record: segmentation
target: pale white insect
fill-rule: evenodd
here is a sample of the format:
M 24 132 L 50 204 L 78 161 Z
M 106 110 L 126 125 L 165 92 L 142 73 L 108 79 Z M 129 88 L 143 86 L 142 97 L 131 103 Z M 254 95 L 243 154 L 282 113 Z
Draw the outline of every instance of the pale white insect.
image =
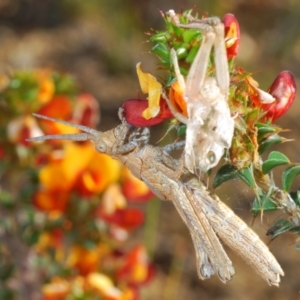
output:
M 198 29 L 203 31 L 203 37 L 201 45 L 188 73 L 186 81 L 180 72 L 176 52 L 173 48 L 171 54 L 178 83 L 183 92 L 183 97 L 187 104 L 188 119 L 187 120 L 176 112 L 173 112 L 178 119 L 187 124 L 184 160 L 185 167 L 191 172 L 198 174 L 200 170 L 205 172 L 218 164 L 226 149 L 231 146 L 234 130 L 234 121 L 231 116 L 230 110 L 228 104 L 228 94 L 230 81 L 224 34 L 224 24 L 216 17 L 199 20 L 194 19 L 190 16 L 190 24 L 181 24 L 177 16 L 172 9 L 168 13 L 176 26 L 180 27 Z M 214 49 L 215 69 L 215 77 L 207 77 L 207 69 L 212 49 Z M 170 104 L 170 100 L 166 99 Z

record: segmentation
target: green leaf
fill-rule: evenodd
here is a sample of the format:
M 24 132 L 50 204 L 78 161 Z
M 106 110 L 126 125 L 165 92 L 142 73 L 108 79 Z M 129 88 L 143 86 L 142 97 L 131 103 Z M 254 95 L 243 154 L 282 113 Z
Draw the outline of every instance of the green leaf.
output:
M 250 187 L 253 189 L 257 188 L 256 187 L 256 185 L 253 173 L 251 169 L 251 168 L 248 167 L 240 170 L 238 170 L 238 172 L 239 178 L 243 181 Z
M 256 123 L 255 126 L 257 128 L 258 140 L 259 141 L 261 141 L 265 136 L 267 134 L 275 133 L 276 131 L 276 130 L 272 125 L 264 123 Z
M 239 170 L 232 165 L 230 164 L 224 164 L 218 171 L 215 176 L 213 183 L 213 188 L 216 188 L 226 181 L 234 179 L 240 179 L 246 183 L 247 185 L 253 189 L 257 186 L 256 185 L 254 177 L 250 168 L 246 168 L 242 169 Z
M 213 188 L 216 188 L 226 181 L 239 178 L 239 176 L 237 172 L 237 170 L 233 165 L 229 164 L 225 164 L 218 170 L 214 178 L 213 184 Z
M 266 139 L 260 143 L 259 148 L 259 153 L 261 154 L 267 150 L 267 149 L 276 144 L 284 142 L 283 141 L 283 140 L 278 134 L 274 134 Z
M 179 27 L 175 25 L 173 25 L 173 31 L 177 37 L 178 37 L 182 38 L 183 34 L 186 29 Z
M 260 195 L 260 198 L 256 197 L 253 203 L 251 211 L 252 215 L 256 216 L 260 213 L 264 211 L 274 211 L 278 209 L 276 205 L 265 195 Z
M 162 59 L 170 61 L 171 59 L 170 55 L 170 51 L 166 45 L 165 43 L 157 43 L 151 50 L 152 53 L 158 56 Z
M 296 190 L 298 191 L 292 192 L 290 194 L 291 197 L 298 207 L 300 207 L 300 189 Z
M 280 165 L 285 165 L 290 163 L 290 160 L 285 155 L 280 152 L 276 151 L 274 151 L 270 153 L 268 159 L 263 163 L 262 168 L 263 173 L 266 174 L 271 170 L 276 167 Z
M 153 42 L 167 42 L 171 37 L 171 35 L 166 31 L 162 31 L 164 32 L 159 32 L 155 34 L 154 34 L 150 37 L 150 41 Z
M 190 63 L 191 64 L 194 60 L 197 53 L 198 53 L 199 47 L 197 44 L 196 46 L 192 47 L 190 51 L 189 52 L 188 56 L 186 58 L 186 62 Z
M 295 177 L 299 175 L 300 173 L 300 165 L 297 164 L 290 167 L 285 170 L 282 175 L 282 185 L 284 190 L 287 191 L 289 190 Z
M 190 30 L 186 30 L 183 34 L 183 41 L 188 44 L 192 42 L 193 39 L 200 35 L 200 31 L 195 29 L 188 29 Z

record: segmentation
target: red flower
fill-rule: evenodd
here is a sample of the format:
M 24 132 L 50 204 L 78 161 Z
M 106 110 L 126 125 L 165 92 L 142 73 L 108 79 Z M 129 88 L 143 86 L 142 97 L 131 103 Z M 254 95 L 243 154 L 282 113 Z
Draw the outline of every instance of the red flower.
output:
M 266 104 L 262 104 L 261 106 L 263 110 L 267 112 L 266 114 L 266 118 L 271 119 L 273 122 L 280 117 L 285 114 L 290 107 L 294 101 L 296 93 L 296 85 L 295 80 L 293 74 L 289 71 L 282 71 L 276 78 L 268 90 L 268 91 L 275 99 L 274 103 Z
M 167 103 L 162 98 L 160 101 L 160 110 L 158 115 L 154 117 L 147 120 L 142 115 L 143 111 L 148 108 L 149 104 L 148 100 L 144 99 L 130 99 L 126 101 L 125 101 L 122 107 L 124 110 L 124 116 L 127 122 L 132 125 L 138 127 L 147 127 L 159 124 L 168 118 L 173 118 L 173 116 L 168 107 Z
M 136 208 L 127 208 L 123 209 L 117 209 L 111 214 L 107 214 L 101 209 L 98 210 L 97 215 L 102 219 L 109 223 L 118 225 L 119 226 L 127 230 L 130 230 L 140 226 L 144 221 L 144 213 L 140 210 Z
M 233 14 L 232 14 L 227 13 L 223 18 L 223 22 L 225 27 L 225 40 L 227 52 L 227 56 L 228 60 L 237 55 L 239 47 L 240 41 L 240 31 L 239 24 L 237 20 Z
M 137 245 L 126 255 L 125 260 L 123 265 L 117 272 L 116 276 L 118 280 L 121 280 L 133 286 L 138 286 L 147 283 L 153 277 L 154 273 L 154 268 L 150 265 L 148 256 L 147 255 L 145 247 L 141 245 Z
M 31 116 L 26 115 L 14 119 L 10 121 L 7 127 L 7 134 L 10 141 L 16 144 L 20 144 L 27 147 L 31 147 L 31 144 L 25 140 L 32 137 L 33 137 L 37 135 L 41 135 L 43 134 L 38 125 L 35 119 Z
M 55 96 L 52 100 L 48 102 L 38 110 L 38 114 L 50 116 L 59 119 L 66 120 L 70 120 L 72 109 L 71 101 L 67 96 L 61 95 L 57 95 L 59 96 Z M 46 134 L 57 134 L 62 133 L 60 129 L 59 130 L 59 125 L 56 123 L 41 119 L 39 119 L 39 122 L 42 126 Z
M 69 195 L 66 191 L 56 190 L 42 190 L 35 193 L 33 201 L 34 205 L 39 209 L 46 212 L 53 212 L 51 211 L 63 212 L 66 210 L 69 200 Z
M 93 128 L 95 128 L 99 120 L 99 104 L 97 100 L 90 94 L 86 93 L 82 94 L 80 94 L 76 100 L 76 101 L 73 113 L 73 121 L 76 121 L 76 123 L 87 126 Z

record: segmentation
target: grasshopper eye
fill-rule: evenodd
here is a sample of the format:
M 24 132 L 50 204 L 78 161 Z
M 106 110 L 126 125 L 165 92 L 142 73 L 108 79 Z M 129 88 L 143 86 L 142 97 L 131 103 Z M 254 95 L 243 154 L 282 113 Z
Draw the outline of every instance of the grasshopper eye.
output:
M 97 143 L 95 149 L 96 147 L 96 151 L 98 151 L 100 153 L 106 153 L 107 151 L 107 147 L 106 143 L 102 142 L 98 142 L 100 143 Z
M 214 152 L 213 151 L 209 151 L 207 154 L 207 159 L 210 164 L 213 164 L 216 160 L 216 156 Z

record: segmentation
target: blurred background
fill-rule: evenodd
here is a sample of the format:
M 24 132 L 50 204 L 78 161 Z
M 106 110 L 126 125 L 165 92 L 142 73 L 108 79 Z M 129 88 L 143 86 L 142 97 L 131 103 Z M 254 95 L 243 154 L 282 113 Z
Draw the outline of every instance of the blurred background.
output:
M 118 124 L 117 109 L 125 100 L 137 97 L 139 86 L 135 69 L 136 63 L 142 61 L 144 70 L 157 75 L 157 59 L 148 53 L 151 47 L 145 34 L 151 28 L 161 30 L 164 25 L 159 10 L 166 11 L 173 8 L 176 12 L 194 7 L 201 14 L 207 13 L 221 17 L 226 13 L 233 13 L 239 21 L 241 32 L 241 45 L 236 64 L 253 73 L 261 88 L 266 90 L 281 70 L 292 70 L 299 87 L 300 69 L 300 2 L 295 0 L 284 1 L 258 0 L 249 1 L 191 0 L 140 1 L 132 0 L 92 0 L 86 1 L 72 0 L 0 0 L 0 72 L 5 74 L 14 69 L 32 69 L 45 67 L 72 74 L 80 83 L 82 90 L 93 94 L 101 104 L 101 120 L 99 129 L 109 129 Z M 299 252 L 294 246 L 296 236 L 290 235 L 281 236 L 270 243 L 270 247 L 285 271 L 285 275 L 279 288 L 270 287 L 243 261 L 228 249 L 236 270 L 236 275 L 229 284 L 224 285 L 216 278 L 204 282 L 198 280 L 195 267 L 194 251 L 188 232 L 171 203 L 154 202 L 148 208 L 155 220 L 148 220 L 154 230 L 151 235 L 142 229 L 133 235 L 132 239 L 142 239 L 151 251 L 157 271 L 154 280 L 142 290 L 142 299 L 282 299 L 300 299 L 300 277 Z M 266 232 L 278 215 L 266 215 L 262 223 L 258 218 L 253 221 L 249 210 L 253 195 L 249 195 L 242 185 L 238 190 L 231 182 L 218 191 L 224 201 L 251 226 L 256 230 L 265 242 L 269 242 Z M 283 127 L 293 129 L 284 136 L 300 140 L 299 99 L 297 99 L 290 110 L 278 123 Z M 287 154 L 292 161 L 299 161 L 299 142 L 292 142 L 276 148 Z M 159 128 L 154 130 L 159 135 Z

